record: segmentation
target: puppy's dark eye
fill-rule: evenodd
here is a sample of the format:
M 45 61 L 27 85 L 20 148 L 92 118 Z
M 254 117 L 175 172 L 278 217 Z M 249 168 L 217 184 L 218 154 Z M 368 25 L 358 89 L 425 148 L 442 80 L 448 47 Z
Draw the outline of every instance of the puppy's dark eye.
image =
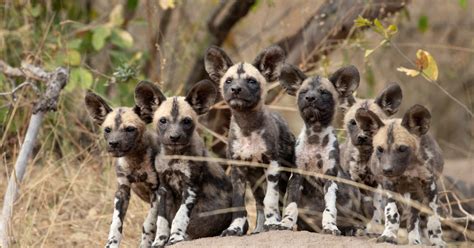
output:
M 321 94 L 325 96 L 329 95 L 329 92 L 327 90 L 321 89 L 319 90 L 320 94 Z
M 225 83 L 227 84 L 231 84 L 233 80 L 231 78 L 227 78 L 229 79 L 226 79 Z
M 357 125 L 356 121 L 353 119 L 352 118 L 349 122 L 350 125 L 353 126 Z
M 163 118 L 160 118 L 159 122 L 162 124 L 166 124 L 167 123 L 167 119 L 165 117 L 161 117 Z
M 300 90 L 299 94 L 305 94 L 309 91 L 307 89 L 304 89 Z
M 106 127 L 104 130 L 105 133 L 109 133 L 113 130 L 109 127 Z
M 378 153 L 380 153 L 380 154 L 384 152 L 384 148 L 380 146 L 376 146 L 378 147 L 376 148 Z
M 247 80 L 248 84 L 257 84 L 257 81 L 255 79 L 251 78 Z
M 192 124 L 192 119 L 187 117 L 183 119 L 182 123 L 186 125 L 188 125 Z
M 128 132 L 132 132 L 136 131 L 136 127 L 129 126 L 125 128 L 125 131 Z
M 398 152 L 403 153 L 407 151 L 408 151 L 408 146 L 404 145 L 400 145 L 398 148 Z

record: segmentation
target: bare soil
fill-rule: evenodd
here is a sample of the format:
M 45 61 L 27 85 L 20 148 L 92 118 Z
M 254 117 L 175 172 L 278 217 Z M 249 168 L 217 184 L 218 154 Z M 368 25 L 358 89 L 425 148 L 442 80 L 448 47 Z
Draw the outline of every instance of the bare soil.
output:
M 386 243 L 376 243 L 375 238 L 371 239 L 359 237 L 347 237 L 327 235 L 302 231 L 295 232 L 291 231 L 272 231 L 258 234 L 239 237 L 222 237 L 204 238 L 191 241 L 185 241 L 172 246 L 177 248 L 206 247 L 259 247 L 263 248 L 290 247 L 334 247 L 338 248 L 353 247 L 381 247 L 413 247 L 406 245 L 401 245 L 397 246 Z M 419 248 L 424 246 L 415 246 Z

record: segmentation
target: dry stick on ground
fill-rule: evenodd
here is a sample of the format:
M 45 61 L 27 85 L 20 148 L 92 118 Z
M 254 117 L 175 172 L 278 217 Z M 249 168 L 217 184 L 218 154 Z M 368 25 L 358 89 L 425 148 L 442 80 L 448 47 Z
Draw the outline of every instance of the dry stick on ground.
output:
M 60 67 L 53 72 L 48 73 L 41 68 L 28 64 L 23 64 L 21 69 L 17 69 L 8 66 L 2 61 L 0 61 L 1 68 L 3 73 L 8 76 L 26 76 L 26 80 L 33 78 L 47 83 L 47 87 L 45 92 L 38 103 L 34 106 L 33 111 L 23 143 L 15 165 L 15 171 L 10 178 L 6 192 L 4 197 L 4 201 L 0 223 L 0 238 L 2 247 L 9 247 L 10 241 L 10 223 L 13 212 L 13 206 L 18 194 L 18 185 L 21 184 L 26 168 L 30 156 L 42 121 L 46 112 L 56 110 L 60 92 L 68 81 L 69 73 L 67 69 Z M 13 71 L 9 69 L 14 69 L 14 72 L 22 72 L 20 73 L 8 73 Z

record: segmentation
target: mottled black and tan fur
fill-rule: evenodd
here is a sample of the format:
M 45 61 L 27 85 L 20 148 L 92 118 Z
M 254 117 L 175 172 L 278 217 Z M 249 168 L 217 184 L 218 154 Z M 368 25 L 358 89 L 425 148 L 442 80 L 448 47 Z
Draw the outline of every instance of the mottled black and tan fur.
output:
M 123 224 L 131 194 L 131 190 L 143 200 L 151 204 L 149 212 L 143 225 L 142 234 L 141 247 L 149 247 L 154 239 L 156 230 L 155 221 L 157 217 L 158 199 L 157 191 L 159 184 L 158 176 L 153 164 L 154 158 L 159 151 L 159 145 L 157 141 L 156 136 L 153 132 L 147 131 L 146 126 L 150 119 L 143 115 L 137 107 L 133 108 L 123 107 L 112 108 L 99 96 L 91 92 L 87 92 L 85 99 L 86 106 L 89 113 L 96 124 L 101 126 L 106 144 L 108 153 L 117 158 L 115 167 L 117 178 L 118 188 L 115 195 L 114 210 L 110 230 L 106 247 L 118 247 L 121 243 Z
M 270 165 L 265 169 L 259 168 L 231 166 L 231 178 L 233 186 L 233 207 L 240 210 L 233 212 L 233 222 L 221 235 L 242 235 L 246 233 L 248 228 L 247 215 L 245 208 L 245 189 L 248 182 L 254 191 L 257 205 L 257 224 L 254 233 L 278 227 L 281 218 L 279 200 L 286 187 L 288 173 L 279 172 L 281 166 L 293 167 L 294 161 L 294 136 L 289 130 L 287 123 L 281 116 L 274 112 L 268 110 L 264 103 L 268 84 L 278 79 L 285 57 L 282 49 L 276 46 L 272 46 L 262 51 L 255 59 L 253 63 L 240 62 L 235 64 L 224 51 L 217 47 L 212 47 L 207 50 L 205 58 L 205 68 L 212 80 L 219 84 L 221 93 L 225 102 L 229 105 L 232 114 L 228 139 L 228 151 L 227 155 L 228 159 L 250 161 L 264 163 Z M 263 177 L 266 190 L 255 186 Z
M 204 80 L 194 85 L 185 98 L 176 96 L 166 98 L 159 89 L 148 83 L 139 84 L 134 92 L 139 107 L 149 112 L 153 112 L 153 127 L 156 131 L 160 145 L 160 152 L 155 159 L 155 167 L 160 177 L 160 186 L 158 193 L 160 198 L 157 222 L 157 232 L 153 247 L 161 247 L 167 244 L 172 244 L 185 240 L 219 235 L 231 223 L 231 213 L 219 213 L 218 210 L 224 210 L 231 207 L 231 197 L 232 189 L 230 181 L 226 176 L 224 171 L 219 164 L 205 161 L 192 161 L 180 156 L 208 157 L 208 152 L 196 129 L 198 122 L 198 116 L 207 113 L 214 102 L 218 93 L 213 83 L 208 80 Z
M 384 189 L 402 194 L 409 194 L 411 199 L 417 201 L 430 208 L 434 212 L 427 216 L 427 230 L 430 243 L 439 247 L 444 247 L 445 243 L 442 238 L 442 232 L 439 214 L 438 193 L 436 181 L 442 172 L 444 163 L 440 148 L 435 140 L 428 132 L 431 120 L 430 112 L 424 107 L 420 105 L 413 105 L 405 114 L 402 119 L 381 120 L 378 115 L 367 109 L 359 109 L 356 113 L 356 119 L 361 128 L 365 131 L 374 133 L 372 142 L 374 149 L 371 159 L 370 169 L 374 174 L 377 181 Z M 384 242 L 396 243 L 398 230 L 400 225 L 400 216 L 397 204 L 392 195 L 388 194 L 385 210 L 385 229 L 377 241 Z M 420 214 L 418 209 L 412 207 L 407 225 L 409 244 L 421 244 L 420 225 Z
M 280 83 L 289 95 L 296 95 L 299 112 L 304 122 L 304 126 L 297 139 L 295 151 L 297 168 L 305 171 L 319 173 L 335 177 L 339 175 L 340 163 L 339 144 L 332 123 L 338 109 L 340 101 L 345 102 L 345 96 L 352 96 L 353 91 L 359 86 L 359 71 L 353 66 L 343 67 L 334 73 L 329 79 L 319 76 L 308 77 L 295 66 L 291 65 L 284 65 L 280 77 Z M 340 193 L 336 182 L 329 180 L 322 180 L 312 176 L 304 176 L 294 172 L 289 180 L 287 204 L 281 224 L 282 229 L 292 229 L 297 222 L 300 229 L 307 229 L 314 230 L 310 224 L 322 227 L 323 232 L 337 235 L 342 234 L 337 225 L 337 209 L 336 204 L 345 205 L 349 199 L 345 197 L 338 197 Z M 309 220 L 302 221 L 298 216 L 298 209 L 304 209 L 305 215 L 310 216 Z M 321 218 L 315 214 L 323 212 Z
M 379 187 L 369 166 L 370 160 L 373 150 L 372 142 L 373 132 L 367 132 L 359 128 L 355 116 L 358 109 L 364 109 L 369 110 L 376 114 L 380 119 L 384 119 L 395 114 L 398 110 L 402 100 L 402 91 L 399 85 L 395 83 L 391 83 L 374 99 L 360 99 L 356 98 L 354 103 L 346 112 L 344 116 L 344 128 L 347 135 L 347 139 L 341 147 L 341 167 L 345 173 L 354 181 L 375 188 Z M 381 226 L 383 219 L 383 212 L 382 201 L 380 193 L 367 192 L 363 191 L 364 198 L 362 204 L 372 209 L 366 212 L 372 212 L 371 216 L 367 216 L 370 220 L 366 226 L 366 234 L 372 234 L 380 232 L 377 227 Z

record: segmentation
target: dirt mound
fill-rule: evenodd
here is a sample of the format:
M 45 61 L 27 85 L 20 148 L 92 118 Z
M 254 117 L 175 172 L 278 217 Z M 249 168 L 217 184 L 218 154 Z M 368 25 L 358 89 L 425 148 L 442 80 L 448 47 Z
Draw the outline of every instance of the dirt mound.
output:
M 395 247 L 410 247 L 408 246 L 397 246 L 386 243 L 376 243 L 374 239 L 354 237 L 347 237 L 318 234 L 305 231 L 294 232 L 290 231 L 272 231 L 253 235 L 238 237 L 220 237 L 206 238 L 182 242 L 172 246 L 177 248 L 206 247 L 260 247 L 264 248 L 287 247 L 315 247 L 315 245 L 322 247 Z

